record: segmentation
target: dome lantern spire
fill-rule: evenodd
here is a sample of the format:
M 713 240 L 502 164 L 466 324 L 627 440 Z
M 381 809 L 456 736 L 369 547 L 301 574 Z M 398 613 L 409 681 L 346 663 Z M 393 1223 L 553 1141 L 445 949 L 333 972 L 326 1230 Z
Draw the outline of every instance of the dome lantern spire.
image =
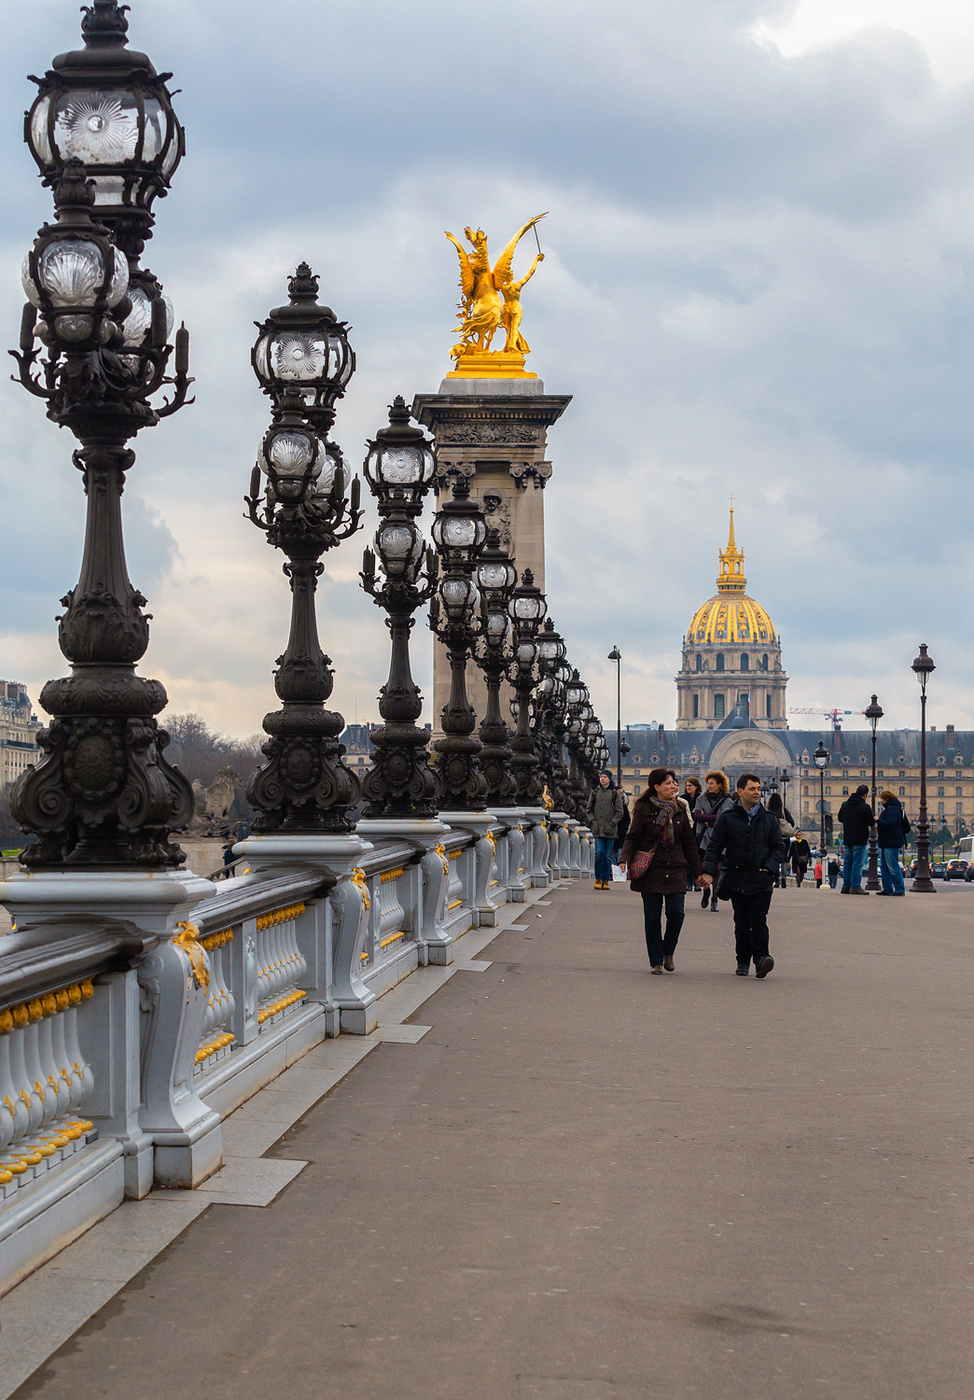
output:
M 717 584 L 719 593 L 731 593 L 744 594 L 746 587 L 746 579 L 743 572 L 744 553 L 737 547 L 735 538 L 733 497 L 731 497 L 728 544 L 725 549 L 719 552 L 720 568 Z

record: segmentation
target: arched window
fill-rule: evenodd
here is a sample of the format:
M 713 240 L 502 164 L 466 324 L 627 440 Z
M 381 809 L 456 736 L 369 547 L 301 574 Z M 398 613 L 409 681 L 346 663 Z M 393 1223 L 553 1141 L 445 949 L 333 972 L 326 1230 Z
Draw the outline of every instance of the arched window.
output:
M 769 669 L 769 659 L 768 654 L 764 654 L 762 660 L 762 668 L 766 673 Z
M 702 655 L 697 652 L 695 659 L 695 668 L 696 672 L 700 672 L 702 669 Z
M 692 717 L 695 719 L 699 718 L 699 694 L 694 693 L 692 697 Z
M 718 653 L 716 657 L 715 668 L 717 672 L 724 672 L 725 668 L 724 656 L 722 653 Z
M 769 694 L 766 698 L 766 718 L 770 720 L 772 717 L 771 698 Z
M 742 653 L 740 657 L 740 672 L 749 672 L 749 659 L 747 653 Z

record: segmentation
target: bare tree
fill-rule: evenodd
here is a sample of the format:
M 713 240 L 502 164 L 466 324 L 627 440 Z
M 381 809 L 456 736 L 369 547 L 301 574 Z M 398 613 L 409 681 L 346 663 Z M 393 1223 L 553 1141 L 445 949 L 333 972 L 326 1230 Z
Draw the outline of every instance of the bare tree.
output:
M 169 761 L 177 765 L 191 783 L 197 780 L 207 788 L 222 768 L 230 767 L 244 783 L 262 761 L 260 747 L 262 739 L 256 735 L 244 740 L 232 739 L 211 729 L 198 714 L 174 714 L 163 718 L 162 722 L 171 739 L 165 754 Z

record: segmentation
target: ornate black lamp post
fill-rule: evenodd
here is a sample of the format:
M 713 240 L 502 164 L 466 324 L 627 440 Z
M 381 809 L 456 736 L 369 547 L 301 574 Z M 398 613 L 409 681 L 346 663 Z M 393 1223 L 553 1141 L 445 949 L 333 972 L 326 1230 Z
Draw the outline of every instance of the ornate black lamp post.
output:
M 513 679 L 517 708 L 517 727 L 512 743 L 514 754 L 513 762 L 519 803 L 529 808 L 537 807 L 542 797 L 543 783 L 538 755 L 531 725 L 532 694 L 537 680 L 538 632 L 548 609 L 544 595 L 535 585 L 533 572 L 526 568 L 511 598 L 509 611 L 514 631 L 514 672 Z
M 503 719 L 500 704 L 500 688 L 509 670 L 512 628 L 509 613 L 512 594 L 517 581 L 517 570 L 506 551 L 501 547 L 499 533 L 491 528 L 477 568 L 477 579 L 484 605 L 484 624 L 481 649 L 476 659 L 484 675 L 487 693 L 487 709 L 479 728 L 481 743 L 480 764 L 488 785 L 486 804 L 491 809 L 505 809 L 516 805 L 518 794 L 509 729 Z
M 380 523 L 372 548 L 365 551 L 362 578 L 365 589 L 386 613 L 392 644 L 389 676 L 379 696 L 379 712 L 385 722 L 370 735 L 375 757 L 363 784 L 366 819 L 429 819 L 436 814 L 437 781 L 429 761 L 428 732 L 415 724 L 422 711 L 422 698 L 410 672 L 409 643 L 414 611 L 430 598 L 436 586 L 437 561 L 434 550 L 427 549 L 417 521 L 434 477 L 433 452 L 423 431 L 410 425 L 410 413 L 400 395 L 389 409 L 389 426 L 379 431 L 370 445 L 364 473 L 378 504 Z M 376 584 L 376 558 L 384 576 L 384 583 Z
M 462 477 L 454 483 L 452 499 L 446 501 L 437 512 L 431 532 L 442 562 L 443 577 L 430 605 L 430 627 L 446 646 L 451 670 L 451 692 L 440 718 L 444 737 L 435 743 L 441 809 L 450 812 L 483 812 L 488 785 L 480 767 L 481 740 L 473 734 L 476 719 L 466 691 L 466 665 L 483 627 L 480 595 L 473 573 L 486 539 L 486 527 L 481 506 L 470 499 L 468 478 Z
M 621 702 L 621 666 L 622 656 L 618 646 L 614 646 L 607 659 L 616 663 L 617 671 L 617 787 L 622 788 L 622 764 L 623 760 L 622 747 Z
M 824 748 L 824 743 L 820 740 L 818 745 L 812 756 L 815 766 L 819 769 L 820 777 L 820 850 L 824 873 L 827 860 L 826 827 L 824 792 L 824 773 L 830 762 L 830 753 Z
M 167 702 L 161 683 L 135 676 L 135 666 L 149 645 L 145 598 L 130 583 L 125 559 L 120 502 L 126 474 L 136 459 L 126 442 L 184 404 L 188 387 L 188 335 L 182 328 L 171 346 L 172 308 L 159 283 L 137 261 L 153 228 L 152 202 L 165 192 L 183 151 L 183 136 L 165 82 L 145 56 L 128 50 L 126 11 L 112 0 L 95 0 L 82 22 L 85 49 L 60 55 L 38 85 L 38 95 L 26 119 L 26 140 L 47 184 L 53 188 L 57 222 L 43 226 L 24 263 L 25 306 L 17 358 L 22 384 L 47 403 L 48 418 L 72 431 L 82 446 L 73 454 L 87 494 L 86 536 L 79 583 L 64 599 L 58 639 L 73 676 L 46 684 L 40 701 L 54 719 L 37 737 L 45 758 L 19 779 L 11 798 L 17 823 L 39 838 L 21 857 L 30 867 L 176 867 L 183 853 L 167 838 L 187 824 L 194 806 L 188 782 L 162 757 L 168 738 L 154 719 Z M 172 391 L 162 406 L 149 401 L 166 384 Z
M 911 665 L 921 687 L 921 740 L 920 797 L 917 844 L 917 867 L 915 879 L 910 889 L 914 892 L 933 893 L 935 889 L 931 878 L 929 854 L 929 829 L 927 811 L 926 786 L 926 694 L 927 682 L 936 665 L 928 654 L 926 644 L 921 644 L 918 655 Z
M 787 810 L 787 791 L 791 778 L 786 767 L 781 770 L 779 781 L 781 792 L 783 808 Z
M 536 731 L 539 754 L 550 794 L 557 810 L 568 810 L 568 774 L 563 755 L 567 719 L 565 693 L 565 682 L 571 677 L 571 668 L 565 660 L 566 650 L 564 641 L 548 617 L 539 636 L 538 643 L 540 681 L 535 691 Z
M 874 817 L 870 832 L 868 863 L 868 872 L 866 888 L 871 891 L 878 891 L 881 887 L 878 871 L 878 855 L 876 818 L 877 810 L 876 761 L 877 728 L 878 722 L 883 716 L 884 712 L 874 693 L 864 714 L 871 726 L 872 763 L 871 786 L 871 801 Z
M 254 825 L 257 832 L 348 833 L 354 828 L 346 810 L 359 800 L 359 782 L 342 760 L 344 748 L 337 740 L 345 725 L 342 716 L 323 707 L 333 688 L 333 673 L 319 643 L 315 606 L 316 583 L 323 570 L 321 555 L 360 528 L 360 482 L 356 477 L 347 496 L 351 474 L 337 447 L 322 436 L 334 421 L 334 409 L 355 364 L 343 327 L 328 308 L 316 305 L 318 280 L 303 263 L 289 283 L 291 306 L 275 309 L 263 325 L 252 357 L 257 377 L 274 402 L 273 421 L 263 440 L 246 500 L 251 520 L 288 559 L 283 568 L 292 586 L 291 634 L 275 675 L 275 689 L 284 707 L 264 717 L 263 728 L 270 737 L 262 749 L 268 760 L 247 783 L 247 798 L 259 813 Z M 261 473 L 267 478 L 263 498 L 260 494 Z
M 584 814 L 587 806 L 588 793 L 585 788 L 581 757 L 587 722 L 592 716 L 588 687 L 580 680 L 577 669 L 573 669 L 571 678 L 566 685 L 566 698 L 568 714 L 567 737 L 570 760 L 570 774 L 571 808 L 575 814 Z

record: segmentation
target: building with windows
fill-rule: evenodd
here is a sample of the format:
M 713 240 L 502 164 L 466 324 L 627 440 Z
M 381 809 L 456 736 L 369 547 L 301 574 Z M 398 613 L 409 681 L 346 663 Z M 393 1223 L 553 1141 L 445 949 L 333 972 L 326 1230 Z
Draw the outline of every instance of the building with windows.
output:
M 796 823 L 813 840 L 821 830 L 822 802 L 829 839 L 841 840 L 841 830 L 836 824 L 841 803 L 863 783 L 871 784 L 871 733 L 868 729 L 844 731 L 839 725 L 814 731 L 762 731 L 748 721 L 742 706 L 729 718 L 729 723 L 703 733 L 668 730 L 663 726 L 632 726 L 626 731 L 631 750 L 623 766 L 625 790 L 637 796 L 643 791 L 646 775 L 656 765 L 674 768 L 681 780 L 691 774 L 702 779 L 709 769 L 723 769 L 733 782 L 741 772 L 751 771 L 761 778 L 767 791 L 779 790 Z M 932 843 L 943 828 L 953 837 L 974 832 L 974 731 L 961 731 L 948 724 L 945 729 L 931 728 L 927 736 L 927 805 Z M 920 732 L 912 729 L 877 730 L 877 792 L 887 788 L 900 798 L 914 828 L 918 819 L 920 784 Z M 820 773 L 811 758 L 821 741 L 829 755 L 829 765 Z M 614 734 L 608 738 L 614 755 Z
M 786 693 L 787 677 L 782 668 L 780 641 L 769 613 L 747 593 L 743 551 L 736 545 L 732 505 L 727 547 L 719 552 L 718 592 L 695 611 L 683 640 L 682 667 L 676 678 L 678 699 L 677 730 L 710 730 L 727 720 L 735 709 L 744 711 L 750 722 L 760 729 L 787 729 Z
M 41 752 L 36 742 L 36 734 L 40 726 L 24 686 L 16 682 L 0 681 L 0 788 L 10 787 L 28 766 L 39 761 Z

